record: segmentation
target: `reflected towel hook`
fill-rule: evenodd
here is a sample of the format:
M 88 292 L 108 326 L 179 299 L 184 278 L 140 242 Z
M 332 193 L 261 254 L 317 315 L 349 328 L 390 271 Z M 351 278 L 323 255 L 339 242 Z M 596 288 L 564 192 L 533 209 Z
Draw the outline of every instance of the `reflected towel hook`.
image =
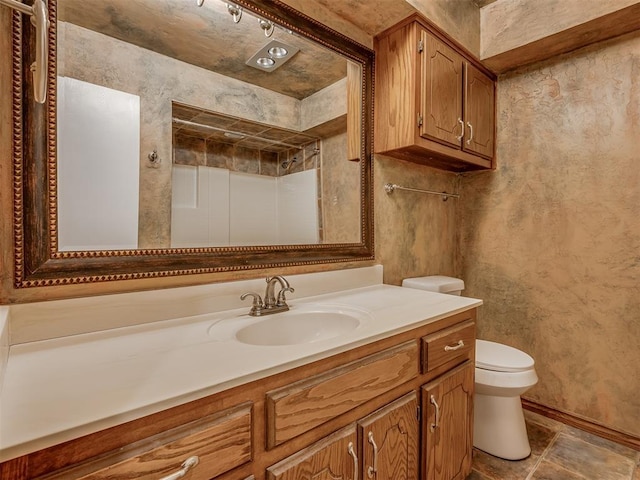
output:
M 443 201 L 447 201 L 449 197 L 450 198 L 458 198 L 461 196 L 458 194 L 454 194 L 446 192 L 440 192 L 429 190 L 419 189 L 401 186 L 396 184 L 386 183 L 384 187 L 387 194 L 391 194 L 395 190 L 402 190 L 428 194 L 441 196 Z
M 50 24 L 48 17 L 48 8 L 45 0 L 34 0 L 31 7 L 15 0 L 0 0 L 0 4 L 7 6 L 31 17 L 31 22 L 36 31 L 36 57 L 30 68 L 33 73 L 34 89 L 34 96 L 37 103 L 43 104 L 46 100 L 48 47 L 48 35 Z
M 235 24 L 239 23 L 242 17 L 243 12 L 242 8 L 234 4 L 228 3 L 227 6 L 228 11 L 231 15 Z

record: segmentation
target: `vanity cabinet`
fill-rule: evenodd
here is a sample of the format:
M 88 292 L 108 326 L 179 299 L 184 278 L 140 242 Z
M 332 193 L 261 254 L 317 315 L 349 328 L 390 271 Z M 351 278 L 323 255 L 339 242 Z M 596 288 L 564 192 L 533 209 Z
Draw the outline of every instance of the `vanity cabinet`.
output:
M 198 464 L 188 469 L 183 478 L 226 480 L 309 480 L 313 478 L 374 479 L 379 480 L 458 479 L 470 474 L 472 423 L 473 366 L 476 310 L 472 309 L 427 323 L 409 330 L 259 379 L 253 380 L 171 408 L 1 463 L 0 476 L 3 480 L 59 479 L 114 480 L 129 478 L 161 480 L 181 471 L 186 460 L 197 455 Z
M 376 62 L 375 152 L 394 157 L 443 169 L 457 171 L 488 169 L 493 167 L 495 130 L 495 77 L 467 52 L 437 28 L 419 15 L 415 14 L 399 24 L 380 34 L 375 40 Z

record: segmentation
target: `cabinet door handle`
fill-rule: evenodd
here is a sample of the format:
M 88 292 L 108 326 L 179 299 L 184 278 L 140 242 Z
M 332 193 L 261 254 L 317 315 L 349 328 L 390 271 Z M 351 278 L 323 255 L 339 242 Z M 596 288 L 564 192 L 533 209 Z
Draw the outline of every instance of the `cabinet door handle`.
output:
M 372 479 L 377 472 L 377 464 L 378 448 L 375 442 L 373 432 L 370 431 L 368 434 L 368 439 L 369 443 L 373 446 L 373 466 L 368 466 L 368 477 Z
M 185 476 L 189 471 L 191 469 L 196 466 L 199 462 L 199 456 L 193 456 L 186 459 L 182 464 L 180 470 L 159 480 L 177 480 Z
M 352 442 L 349 442 L 348 447 L 348 453 L 352 456 L 354 463 L 354 480 L 358 480 L 358 467 L 359 467 L 358 463 L 358 459 L 354 449 L 353 444 Z
M 459 340 L 457 344 L 454 346 L 446 345 L 444 348 L 445 351 L 454 351 L 459 349 L 465 346 L 465 345 L 463 340 Z
M 471 123 L 469 122 L 467 122 L 467 126 L 469 127 L 470 132 L 470 136 L 468 140 L 466 141 L 467 145 L 470 145 L 473 139 L 473 127 Z
M 465 127 L 463 120 L 460 118 L 458 118 L 458 121 L 460 125 L 461 129 L 460 135 L 456 137 L 458 141 L 461 141 L 464 135 Z
M 430 403 L 434 405 L 435 409 L 435 423 L 431 423 L 430 427 L 430 431 L 433 433 L 438 426 L 439 426 L 440 408 L 433 394 L 430 397 Z

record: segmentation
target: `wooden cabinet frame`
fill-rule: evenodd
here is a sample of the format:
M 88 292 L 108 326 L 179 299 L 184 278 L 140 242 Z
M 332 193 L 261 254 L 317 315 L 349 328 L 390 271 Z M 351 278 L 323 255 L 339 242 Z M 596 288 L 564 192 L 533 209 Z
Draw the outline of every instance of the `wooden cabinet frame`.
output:
M 495 155 L 495 75 L 484 67 L 472 54 L 419 14 L 415 14 L 375 37 L 376 65 L 376 102 L 374 152 L 451 171 L 492 169 Z

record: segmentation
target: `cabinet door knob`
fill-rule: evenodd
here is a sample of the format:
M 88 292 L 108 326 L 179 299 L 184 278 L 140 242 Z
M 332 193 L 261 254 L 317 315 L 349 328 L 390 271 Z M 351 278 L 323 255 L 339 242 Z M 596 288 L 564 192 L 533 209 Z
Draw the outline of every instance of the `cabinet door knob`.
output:
M 469 127 L 470 132 L 470 136 L 468 140 L 466 141 L 467 145 L 470 145 L 473 139 L 473 127 L 471 123 L 469 122 L 467 122 L 467 126 Z
M 447 345 L 444 348 L 445 351 L 454 351 L 459 349 L 465 346 L 465 344 L 463 340 L 459 340 L 457 344 L 453 346 Z
M 461 141 L 464 135 L 465 130 L 465 126 L 463 120 L 460 118 L 458 118 L 458 122 L 459 122 L 461 128 L 460 135 L 456 137 L 458 141 Z
M 370 431 L 368 434 L 368 442 L 372 445 L 373 449 L 373 466 L 369 466 L 367 472 L 369 478 L 373 478 L 377 471 L 377 464 L 378 448 L 375 442 L 373 432 Z
M 348 453 L 352 456 L 354 463 L 354 480 L 358 480 L 358 467 L 359 467 L 358 463 L 358 459 L 354 449 L 353 444 L 352 442 L 349 442 L 348 447 Z
M 182 464 L 180 470 L 159 480 L 177 480 L 183 477 L 188 473 L 190 469 L 196 466 L 199 462 L 199 456 L 193 456 L 186 459 Z
M 430 403 L 434 405 L 435 409 L 435 423 L 431 423 L 430 427 L 430 431 L 433 433 L 438 426 L 439 426 L 440 408 L 433 394 L 430 397 Z

